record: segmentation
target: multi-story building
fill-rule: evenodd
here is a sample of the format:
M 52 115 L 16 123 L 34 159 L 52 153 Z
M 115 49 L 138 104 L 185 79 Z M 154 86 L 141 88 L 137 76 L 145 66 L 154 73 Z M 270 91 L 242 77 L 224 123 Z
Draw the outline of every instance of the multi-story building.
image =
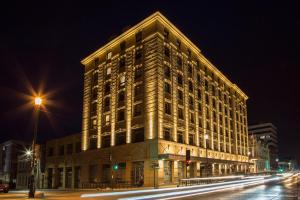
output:
M 186 176 L 191 177 L 197 177 L 202 175 L 206 165 L 210 175 L 227 174 L 249 170 L 248 161 L 248 142 L 246 94 L 228 79 L 209 61 L 205 58 L 198 47 L 194 44 L 166 18 L 160 13 L 156 12 L 114 39 L 81 61 L 85 69 L 84 78 L 82 141 L 82 150 L 90 153 L 85 162 L 97 169 L 100 180 L 113 163 L 120 163 L 124 169 L 125 173 L 122 177 L 134 184 L 141 182 L 148 186 L 153 184 L 154 180 L 158 180 L 158 184 L 171 184 Z M 192 162 L 186 170 L 185 158 L 186 150 L 190 150 Z M 152 166 L 159 166 L 154 179 L 154 172 Z
M 45 177 L 40 181 L 45 184 L 42 186 L 45 188 L 77 188 L 81 187 L 80 178 L 81 167 L 85 165 L 85 158 L 87 155 L 80 155 L 81 149 L 81 134 L 73 134 L 68 136 L 67 136 L 50 140 L 46 142 L 45 163 Z M 89 174 L 86 171 L 85 174 Z
M 269 149 L 270 166 L 271 170 L 276 170 L 278 166 L 276 159 L 278 159 L 278 145 L 277 132 L 277 128 L 271 123 L 259 123 L 261 124 L 257 124 L 249 125 L 248 129 L 249 135 L 253 135 L 257 137 L 259 139 L 265 141 Z
M 270 167 L 269 150 L 267 145 L 264 140 L 262 140 L 256 137 L 251 135 L 248 140 L 249 142 L 249 159 L 251 164 L 252 162 L 252 165 L 250 165 L 250 172 L 253 173 L 257 173 L 266 172 L 270 171 Z
M 0 144 L 0 179 L 3 182 L 9 183 L 11 189 L 16 187 L 17 175 L 18 161 L 18 157 L 19 155 L 23 155 L 25 154 L 25 150 L 29 148 L 30 145 L 31 144 L 23 141 L 14 140 L 10 140 Z

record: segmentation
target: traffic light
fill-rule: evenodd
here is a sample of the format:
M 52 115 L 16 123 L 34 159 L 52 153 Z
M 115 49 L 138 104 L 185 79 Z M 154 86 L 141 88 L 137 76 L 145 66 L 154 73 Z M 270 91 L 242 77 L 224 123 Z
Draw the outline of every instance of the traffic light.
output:
M 113 170 L 115 170 L 115 171 L 119 169 L 119 168 L 118 164 L 114 164 L 113 166 Z
M 189 166 L 191 162 L 190 154 L 190 150 L 187 149 L 186 152 L 186 166 Z

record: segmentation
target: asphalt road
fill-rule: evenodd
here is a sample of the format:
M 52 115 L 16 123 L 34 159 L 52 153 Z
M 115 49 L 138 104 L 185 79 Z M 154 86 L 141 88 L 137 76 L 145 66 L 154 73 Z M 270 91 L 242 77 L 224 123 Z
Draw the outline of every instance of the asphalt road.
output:
M 65 199 L 76 200 L 101 200 L 99 199 L 108 200 L 114 199 L 127 200 L 150 199 L 176 199 L 199 200 L 203 199 L 208 200 L 227 200 L 231 199 L 238 200 L 254 200 L 300 200 L 300 177 L 299 174 L 296 176 L 291 176 L 281 180 L 273 180 L 263 184 L 257 180 L 247 180 L 243 182 L 238 182 L 227 184 L 216 184 L 209 186 L 176 188 L 175 189 L 167 188 L 160 190 L 148 190 L 132 191 L 120 193 L 116 192 L 112 193 L 108 193 L 104 196 L 81 197 L 81 195 L 103 195 L 104 193 L 95 192 L 94 190 L 86 191 L 44 191 L 45 195 L 45 199 L 61 200 Z M 27 199 L 25 191 L 12 191 L 7 194 L 1 193 L 0 195 L 0 199 Z

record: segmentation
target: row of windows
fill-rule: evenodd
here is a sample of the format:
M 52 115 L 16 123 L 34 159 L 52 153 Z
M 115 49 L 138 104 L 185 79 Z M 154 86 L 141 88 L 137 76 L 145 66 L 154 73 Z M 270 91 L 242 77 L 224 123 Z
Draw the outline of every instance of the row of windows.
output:
M 54 156 L 56 151 L 57 153 L 56 155 L 62 156 L 63 155 L 67 155 L 75 153 L 79 153 L 81 150 L 81 142 L 76 142 L 75 144 L 71 143 L 64 145 L 59 145 L 57 150 L 53 147 L 49 147 L 47 150 L 47 156 Z

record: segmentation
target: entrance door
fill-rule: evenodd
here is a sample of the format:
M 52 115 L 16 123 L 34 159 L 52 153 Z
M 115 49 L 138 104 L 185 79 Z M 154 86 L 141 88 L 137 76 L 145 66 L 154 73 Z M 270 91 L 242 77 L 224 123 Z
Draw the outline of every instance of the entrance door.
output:
M 75 178 L 74 183 L 74 187 L 76 188 L 80 188 L 80 167 L 75 167 L 75 173 L 74 180 Z
M 132 184 L 138 186 L 143 186 L 144 182 L 144 162 L 142 161 L 137 161 L 139 162 L 134 162 L 132 163 L 131 178 Z
M 172 181 L 172 161 L 166 160 L 164 162 L 164 183 L 171 183 Z
M 65 178 L 66 181 L 66 186 L 64 187 L 69 188 L 73 187 L 72 186 L 72 169 L 73 168 L 70 167 L 66 168 L 66 175 L 65 173 L 66 179 Z

